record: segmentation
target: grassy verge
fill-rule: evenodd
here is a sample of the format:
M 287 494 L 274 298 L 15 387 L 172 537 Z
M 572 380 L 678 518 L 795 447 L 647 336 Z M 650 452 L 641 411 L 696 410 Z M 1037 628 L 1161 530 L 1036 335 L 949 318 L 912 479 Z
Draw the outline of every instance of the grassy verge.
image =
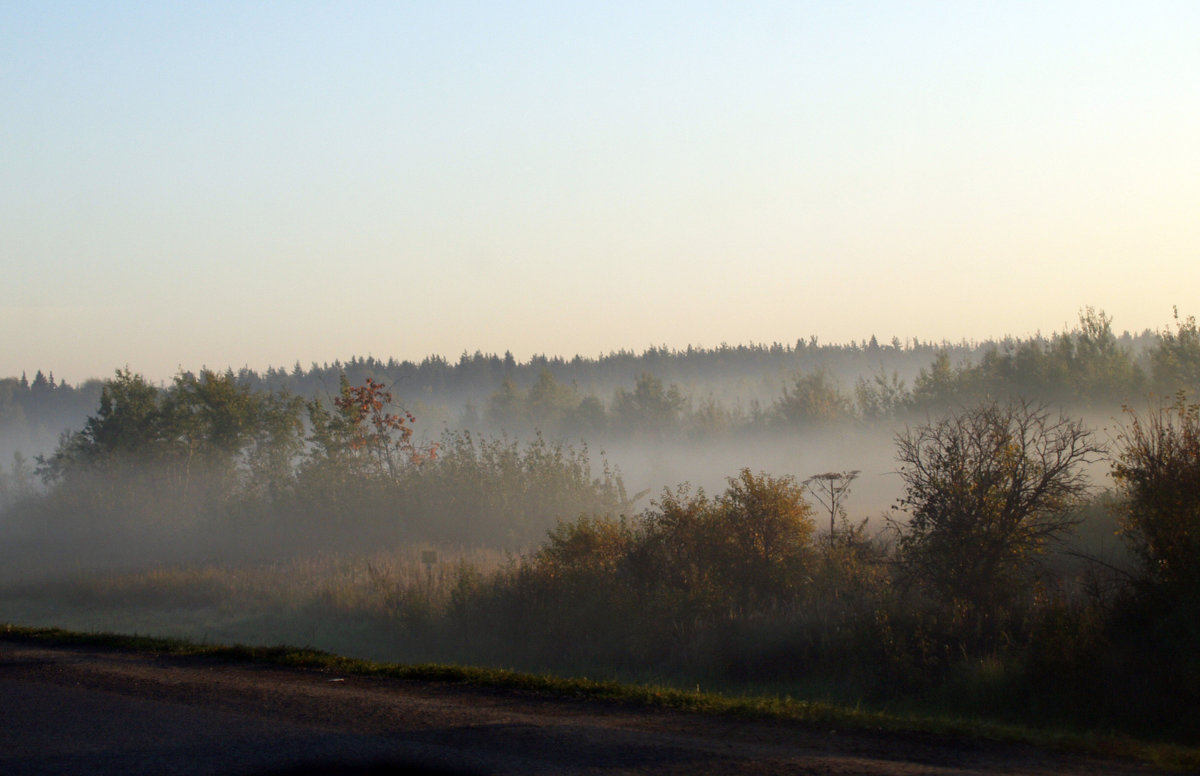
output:
M 923 733 L 1020 743 L 1075 752 L 1136 759 L 1160 767 L 1181 771 L 1200 771 L 1200 748 L 1088 734 L 1036 729 L 966 718 L 897 714 L 782 697 L 760 696 L 731 696 L 718 693 L 689 691 L 660 686 L 633 684 L 475 667 L 431 664 L 408 665 L 352 659 L 321 651 L 280 645 L 268 647 L 198 644 L 184 640 L 0 624 L 0 640 L 53 644 L 106 647 L 146 654 L 207 657 L 224 660 L 335 672 L 535 693 L 555 697 L 596 700 L 704 714 L 787 721 L 851 730 Z

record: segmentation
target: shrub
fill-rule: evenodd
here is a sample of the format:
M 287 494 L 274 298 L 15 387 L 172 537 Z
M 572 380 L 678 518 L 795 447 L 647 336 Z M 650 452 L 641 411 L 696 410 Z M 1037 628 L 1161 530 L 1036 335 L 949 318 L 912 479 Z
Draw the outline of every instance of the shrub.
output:
M 1131 411 L 1129 424 L 1119 434 L 1118 441 L 1123 447 L 1113 468 L 1114 477 L 1125 500 L 1122 518 L 1122 533 L 1142 561 L 1143 581 L 1149 584 L 1183 591 L 1200 592 L 1200 405 L 1187 403 L 1181 393 L 1173 405 L 1159 410 L 1144 419 Z

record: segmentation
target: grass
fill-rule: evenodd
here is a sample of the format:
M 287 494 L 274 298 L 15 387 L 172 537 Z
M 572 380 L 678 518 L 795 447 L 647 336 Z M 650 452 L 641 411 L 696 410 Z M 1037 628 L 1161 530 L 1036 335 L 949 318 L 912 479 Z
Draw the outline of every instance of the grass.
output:
M 485 575 L 507 568 L 510 556 L 496 551 L 442 552 L 432 569 L 421 562 L 422 546 L 358 556 L 321 555 L 257 565 L 162 566 L 140 571 L 78 571 L 35 582 L 0 584 L 0 608 L 7 620 L 33 627 L 7 629 L 9 637 L 55 639 L 173 654 L 197 654 L 399 678 L 449 682 L 583 698 L 606 699 L 656 708 L 789 720 L 832 727 L 921 732 L 992 739 L 1136 758 L 1159 765 L 1200 771 L 1200 750 L 1185 738 L 1182 745 L 1144 740 L 1137 728 L 1123 733 L 1090 732 L 1012 713 L 1025 705 L 1003 695 L 1009 685 L 1000 665 L 983 663 L 954 678 L 975 696 L 983 694 L 1008 716 L 983 717 L 987 703 L 962 713 L 963 705 L 932 697 L 861 703 L 870 694 L 842 678 L 815 676 L 741 681 L 701 673 L 678 675 L 645 662 L 599 668 L 594 661 L 553 663 L 512 651 L 492 651 L 485 617 L 469 635 L 438 628 L 473 572 Z M 602 678 L 563 678 L 562 674 L 602 671 Z M 430 660 L 523 669 L 436 665 Z M 149 637 L 118 636 L 114 632 L 153 634 Z
M 191 641 L 253 644 L 290 643 L 382 661 L 420 660 L 421 654 L 399 648 L 398 628 L 415 607 L 442 607 L 450 598 L 457 571 L 462 563 L 489 573 L 509 562 L 507 554 L 490 550 L 439 551 L 439 562 L 430 568 L 421 562 L 422 546 L 381 552 L 365 556 L 318 555 L 256 565 L 215 564 L 163 566 L 137 571 L 62 571 L 48 579 L 0 584 L 0 604 L 10 620 L 37 626 L 59 626 L 82 631 L 142 632 Z
M 769 695 L 748 696 L 683 690 L 668 687 L 529 673 L 490 668 L 433 664 L 406 665 L 349 658 L 318 650 L 281 645 L 263 646 L 200 644 L 181 639 L 5 625 L 0 626 L 0 638 L 10 641 L 114 648 L 143 654 L 205 657 L 229 661 L 308 669 L 347 674 L 460 685 L 539 694 L 552 697 L 593 700 L 693 713 L 782 721 L 854 730 L 920 733 L 1020 743 L 1072 752 L 1136 759 L 1168 770 L 1200 771 L 1200 748 L 1114 737 L 1030 728 L 959 717 L 893 713 Z

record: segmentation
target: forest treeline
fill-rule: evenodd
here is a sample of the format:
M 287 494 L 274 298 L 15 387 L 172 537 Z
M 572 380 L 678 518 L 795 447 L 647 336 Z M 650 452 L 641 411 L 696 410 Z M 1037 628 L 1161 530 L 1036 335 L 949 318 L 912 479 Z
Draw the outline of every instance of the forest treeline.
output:
M 622 513 L 631 505 L 620 477 L 601 457 L 596 471 L 586 445 L 575 446 L 537 436 L 525 441 L 448 430 L 432 443 L 414 434 L 415 416 L 398 406 L 387 387 L 369 378 L 356 387 L 343 375 L 333 398 L 305 400 L 283 391 L 255 390 L 229 373 L 180 374 L 167 389 L 154 386 L 140 376 L 123 369 L 102 386 L 97 409 L 78 430 L 63 435 L 54 451 L 30 461 L 18 456 L 9 469 L 0 468 L 0 506 L 7 535 L 88 542 L 128 540 L 142 548 L 147 537 L 189 538 L 184 547 L 204 546 L 207 535 L 225 550 L 241 535 L 243 557 L 254 557 L 252 533 L 273 536 L 264 553 L 285 556 L 289 546 L 352 551 L 426 541 L 463 545 L 520 548 L 537 542 L 562 515 Z
M 536 430 L 552 438 L 600 440 L 622 437 L 700 437 L 850 421 L 870 423 L 912 419 L 986 396 L 1021 396 L 1075 408 L 1111 407 L 1200 388 L 1200 336 L 1195 319 L 1177 317 L 1173 325 L 1158 332 L 1115 335 L 1108 315 L 1089 308 L 1082 311 L 1076 328 L 1052 335 L 969 344 L 869 341 L 846 345 L 820 344 L 813 338 L 788 344 L 726 346 L 677 350 L 651 348 L 640 354 L 624 351 L 593 359 L 534 357 L 520 364 L 509 354 L 462 354 L 456 364 L 434 355 L 418 363 L 365 357 L 304 368 L 226 371 L 240 387 L 310 398 L 336 396 L 342 374 L 357 386 L 369 378 L 388 385 L 428 428 L 451 428 L 525 436 Z M 25 377 L 0 379 L 0 432 L 8 449 L 32 454 L 49 449 L 62 431 L 77 429 L 99 399 L 105 381 L 94 379 L 73 387 L 38 372 L 31 382 Z

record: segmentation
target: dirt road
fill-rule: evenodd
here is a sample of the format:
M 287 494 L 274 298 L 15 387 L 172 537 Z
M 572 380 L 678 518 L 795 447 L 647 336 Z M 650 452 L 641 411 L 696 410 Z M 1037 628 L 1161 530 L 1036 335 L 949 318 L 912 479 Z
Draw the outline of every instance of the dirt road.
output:
M 1039 751 L 1031 747 L 906 735 L 834 731 L 787 723 L 739 720 L 440 684 L 335 675 L 323 672 L 224 662 L 208 658 L 159 657 L 94 647 L 63 647 L 0 639 L 0 773 L 10 776 L 37 774 L 303 774 L 315 773 L 616 774 L 1152 774 L 1136 764 Z

